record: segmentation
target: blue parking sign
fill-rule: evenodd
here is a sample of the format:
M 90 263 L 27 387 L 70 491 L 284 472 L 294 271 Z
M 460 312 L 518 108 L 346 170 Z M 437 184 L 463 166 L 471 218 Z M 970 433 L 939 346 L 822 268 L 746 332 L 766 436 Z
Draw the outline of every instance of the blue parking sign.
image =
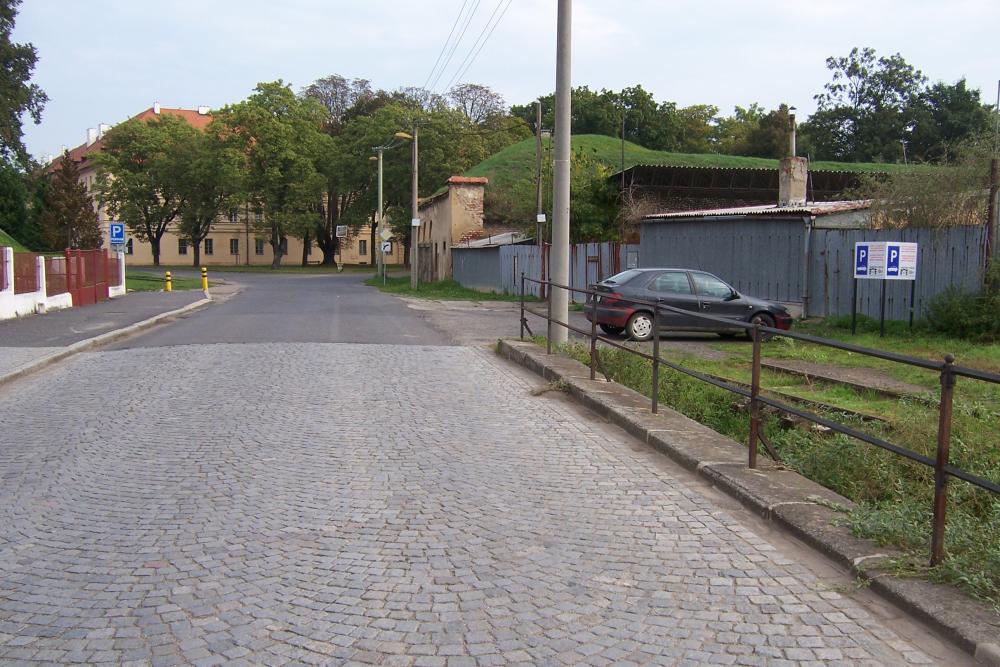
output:
M 900 276 L 900 246 L 898 245 L 888 244 L 886 251 L 886 276 Z
M 110 223 L 109 230 L 109 240 L 111 245 L 125 245 L 125 227 L 124 223 Z
M 864 244 L 856 244 L 855 249 L 855 276 L 860 277 L 867 277 L 868 273 L 870 250 L 869 246 Z

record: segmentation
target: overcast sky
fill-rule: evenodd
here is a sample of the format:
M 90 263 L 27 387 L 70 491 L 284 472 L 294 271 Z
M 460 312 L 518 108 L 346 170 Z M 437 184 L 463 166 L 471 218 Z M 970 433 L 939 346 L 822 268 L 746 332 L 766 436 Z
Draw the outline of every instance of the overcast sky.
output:
M 366 78 L 381 89 L 424 85 L 464 4 L 466 17 L 476 7 L 464 36 L 434 90 L 444 92 L 451 80 L 486 84 L 502 94 L 509 104 L 525 103 L 554 90 L 556 0 L 416 0 L 161 0 L 24 0 L 17 19 L 14 41 L 34 43 L 40 56 L 34 79 L 50 97 L 40 126 L 24 125 L 28 148 L 37 158 L 84 142 L 87 127 L 119 122 L 159 102 L 165 106 L 189 108 L 205 105 L 215 108 L 244 99 L 257 82 L 284 79 L 298 89 L 330 73 Z M 994 102 L 1000 73 L 1000 2 L 994 0 L 648 0 L 575 0 L 573 10 L 573 84 L 616 90 L 639 83 L 658 99 L 686 105 L 708 102 L 726 113 L 756 101 L 770 108 L 787 101 L 804 117 L 814 109 L 813 97 L 829 79 L 825 57 L 847 54 L 853 46 L 870 46 L 883 56 L 897 52 L 933 80 L 955 81 L 963 77 L 982 91 L 984 101 Z M 462 78 L 459 69 L 492 15 L 504 16 Z

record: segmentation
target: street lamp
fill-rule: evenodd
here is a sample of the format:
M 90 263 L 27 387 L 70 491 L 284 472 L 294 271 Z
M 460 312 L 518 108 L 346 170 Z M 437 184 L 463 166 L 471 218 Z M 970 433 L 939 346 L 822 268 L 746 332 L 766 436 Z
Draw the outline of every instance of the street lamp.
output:
M 403 132 L 396 132 L 388 143 L 372 147 L 377 156 L 368 157 L 370 161 L 378 161 L 378 185 L 377 194 L 378 198 L 377 211 L 377 224 L 376 233 L 379 245 L 379 252 L 377 256 L 378 265 L 383 277 L 383 285 L 386 280 L 386 272 L 385 255 L 382 249 L 382 240 L 381 235 L 384 229 L 383 218 L 383 207 L 384 203 L 383 188 L 383 151 L 399 146 L 405 140 L 411 139 L 410 135 Z

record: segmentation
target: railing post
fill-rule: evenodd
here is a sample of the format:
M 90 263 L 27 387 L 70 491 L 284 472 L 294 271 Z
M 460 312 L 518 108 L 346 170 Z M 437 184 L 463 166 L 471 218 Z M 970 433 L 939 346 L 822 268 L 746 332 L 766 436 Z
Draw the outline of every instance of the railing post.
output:
M 652 383 L 651 410 L 653 414 L 658 413 L 659 373 L 660 360 L 659 357 L 660 335 L 658 311 L 658 307 L 654 305 L 653 312 L 653 340 Z
M 520 340 L 523 342 L 524 338 L 525 310 L 524 305 L 525 279 L 525 275 L 523 271 L 521 272 L 519 302 L 520 310 Z
M 548 290 L 547 313 L 547 354 L 552 354 L 552 346 L 551 342 L 552 332 L 552 300 L 553 290 L 550 284 L 550 289 Z
M 935 467 L 935 485 L 933 515 L 931 553 L 931 567 L 940 564 L 944 558 L 944 546 L 946 515 L 948 477 L 944 469 L 949 463 L 952 414 L 955 377 L 953 370 L 954 357 L 949 354 L 945 356 L 940 378 L 941 390 L 937 447 Z
M 755 323 L 752 332 L 753 349 L 752 354 L 752 372 L 750 406 L 751 419 L 749 440 L 748 467 L 752 469 L 757 468 L 758 438 L 760 423 L 760 410 L 758 398 L 760 389 L 761 349 L 761 340 L 760 323 Z
M 597 353 L 596 346 L 596 341 L 597 337 L 596 332 L 597 322 L 596 301 L 594 304 L 594 311 L 591 320 L 590 351 L 590 380 L 596 380 L 596 357 Z M 587 295 L 592 297 L 593 299 L 595 295 Z

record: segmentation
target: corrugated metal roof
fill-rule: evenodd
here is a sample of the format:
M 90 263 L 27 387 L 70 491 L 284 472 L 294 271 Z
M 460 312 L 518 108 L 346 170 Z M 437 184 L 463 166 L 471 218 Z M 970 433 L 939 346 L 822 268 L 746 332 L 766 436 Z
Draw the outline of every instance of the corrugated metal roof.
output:
M 868 209 L 871 205 L 871 200 L 853 200 L 849 201 L 817 202 L 808 202 L 803 205 L 789 206 L 765 205 L 686 211 L 646 215 L 643 220 L 656 220 L 701 217 L 744 216 L 765 216 L 810 215 L 819 216 L 837 213 Z
M 665 163 L 638 163 L 624 169 L 626 172 L 636 167 L 653 168 L 687 169 L 710 170 L 754 171 L 765 172 L 778 172 L 778 166 L 768 167 L 734 166 L 673 164 Z M 860 169 L 856 170 L 838 169 L 815 169 L 810 166 L 809 173 L 852 174 L 886 174 L 889 172 L 874 170 Z M 614 172 L 613 176 L 621 176 L 622 170 Z

